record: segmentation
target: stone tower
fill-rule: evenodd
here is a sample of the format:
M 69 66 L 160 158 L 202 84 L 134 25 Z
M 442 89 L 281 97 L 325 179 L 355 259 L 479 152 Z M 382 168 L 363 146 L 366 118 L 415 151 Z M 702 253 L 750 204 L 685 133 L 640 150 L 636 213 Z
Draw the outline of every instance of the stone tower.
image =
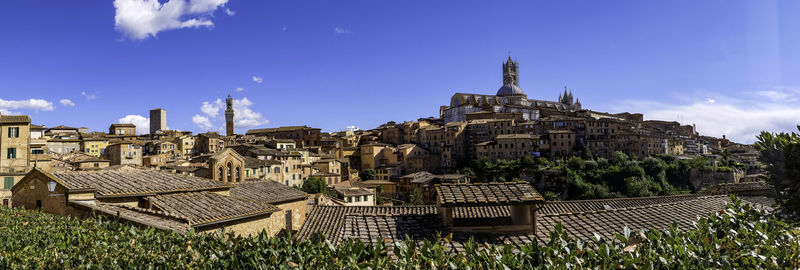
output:
M 226 135 L 228 136 L 232 136 L 235 134 L 234 125 L 234 115 L 233 102 L 234 102 L 233 98 L 229 94 L 227 98 L 226 99 L 226 108 L 225 112 L 226 124 Z
M 157 133 L 157 131 L 163 131 L 167 130 L 166 121 L 166 111 L 160 108 L 150 110 L 150 135 L 153 135 Z
M 510 56 L 509 56 L 507 61 L 503 65 L 503 85 L 514 85 L 519 86 L 518 75 L 518 63 L 512 60 Z

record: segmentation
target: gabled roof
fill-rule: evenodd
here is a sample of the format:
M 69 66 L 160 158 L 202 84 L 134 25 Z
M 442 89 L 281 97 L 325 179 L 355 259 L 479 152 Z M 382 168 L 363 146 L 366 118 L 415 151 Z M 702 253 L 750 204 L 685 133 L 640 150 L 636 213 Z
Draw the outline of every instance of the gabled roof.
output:
M 529 184 L 525 182 L 493 182 L 489 183 L 477 183 L 461 184 L 449 183 L 436 185 L 435 189 L 437 196 L 438 205 L 443 206 L 482 206 L 501 205 L 530 204 L 544 201 L 544 198 Z
M 64 171 L 51 173 L 50 176 L 57 182 L 70 190 L 95 190 L 98 195 L 104 197 L 143 196 L 163 193 L 197 191 L 227 189 L 233 187 L 229 184 L 202 178 L 177 174 L 156 170 L 128 169 L 130 170 L 114 170 L 91 172 Z
M 289 187 L 278 182 L 266 180 L 267 181 L 249 181 L 238 184 L 230 190 L 230 195 L 236 197 L 258 202 L 273 204 L 307 199 L 310 195 L 295 188 Z
M 153 206 L 163 211 L 169 215 L 179 217 L 187 221 L 189 225 L 193 227 L 244 218 L 262 215 L 280 211 L 277 207 L 264 203 L 260 203 L 236 197 L 222 195 L 210 192 L 184 192 L 152 196 L 146 198 L 151 202 Z

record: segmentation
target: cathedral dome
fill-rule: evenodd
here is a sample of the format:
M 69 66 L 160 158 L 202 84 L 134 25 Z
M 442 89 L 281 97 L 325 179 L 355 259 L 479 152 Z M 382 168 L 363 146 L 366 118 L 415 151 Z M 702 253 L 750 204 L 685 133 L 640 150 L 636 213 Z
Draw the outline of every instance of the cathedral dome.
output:
M 496 96 L 526 96 L 526 95 L 520 87 L 516 85 L 512 84 L 504 84 L 497 92 Z

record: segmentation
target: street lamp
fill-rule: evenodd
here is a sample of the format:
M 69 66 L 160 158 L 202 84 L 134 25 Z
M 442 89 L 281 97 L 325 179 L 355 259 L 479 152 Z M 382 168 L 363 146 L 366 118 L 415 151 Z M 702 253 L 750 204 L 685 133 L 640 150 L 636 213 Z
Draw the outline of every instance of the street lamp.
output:
M 55 191 L 56 185 L 57 183 L 53 181 L 49 181 L 47 184 L 48 189 L 51 193 Z

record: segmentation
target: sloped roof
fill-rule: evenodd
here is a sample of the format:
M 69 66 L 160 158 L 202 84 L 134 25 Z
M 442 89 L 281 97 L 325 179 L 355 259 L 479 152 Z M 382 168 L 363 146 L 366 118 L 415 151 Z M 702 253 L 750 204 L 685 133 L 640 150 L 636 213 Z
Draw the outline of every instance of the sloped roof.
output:
M 306 199 L 310 195 L 295 188 L 289 187 L 283 184 L 273 181 L 265 180 L 267 181 L 249 181 L 238 184 L 229 191 L 231 196 L 259 202 L 273 204 Z
M 30 123 L 30 117 L 27 115 L 0 115 L 0 123 Z
M 156 207 L 169 215 L 182 218 L 186 220 L 190 226 L 194 227 L 212 223 L 267 214 L 279 211 L 277 207 L 264 203 L 260 203 L 236 197 L 222 195 L 210 192 L 186 192 L 152 196 L 146 198 Z
M 330 241 L 335 243 L 340 239 L 342 235 L 341 231 L 344 226 L 346 217 L 351 215 L 356 216 L 382 216 L 386 217 L 397 216 L 436 216 L 436 210 L 435 206 L 429 205 L 427 206 L 315 206 L 301 229 L 298 233 L 298 239 L 307 239 L 311 237 L 316 233 L 321 233 L 327 237 Z
M 71 171 L 54 172 L 50 174 L 60 184 L 71 190 L 80 190 L 95 189 L 100 196 L 135 196 L 150 195 L 162 193 L 228 189 L 233 185 L 208 179 L 154 170 L 132 169 L 128 170 L 106 170 L 93 172 Z
M 605 239 L 621 234 L 626 226 L 632 231 L 644 229 L 666 229 L 674 222 L 682 232 L 694 228 L 692 224 L 698 218 L 722 210 L 730 200 L 728 196 L 674 196 L 665 200 L 645 200 L 637 198 L 632 199 L 646 205 L 606 210 L 537 214 L 537 233 L 492 233 L 452 232 L 453 240 L 446 244 L 451 253 L 461 251 L 465 242 L 472 238 L 478 243 L 485 243 L 498 245 L 509 244 L 517 248 L 536 239 L 541 243 L 547 240 L 550 233 L 559 222 L 571 237 L 587 242 L 596 241 L 595 233 Z M 377 240 L 394 242 L 403 239 L 403 234 L 409 234 L 413 240 L 435 237 L 436 233 L 449 234 L 448 228 L 444 228 L 434 206 L 357 207 L 353 206 L 318 206 L 313 209 L 298 235 L 300 239 L 308 239 L 315 233 L 322 233 L 332 242 L 336 244 L 351 238 L 371 242 Z M 479 207 L 455 207 L 454 218 L 475 218 L 474 215 L 462 215 Z M 480 207 L 481 210 L 496 210 L 493 217 L 504 217 L 509 207 Z M 615 203 L 606 201 L 613 205 L 627 205 L 627 202 Z M 617 199 L 623 201 L 631 201 L 631 199 Z
M 489 183 L 477 183 L 461 184 L 449 183 L 436 185 L 435 189 L 437 196 L 438 204 L 442 206 L 482 206 L 499 205 L 526 204 L 544 201 L 544 198 L 529 184 L 525 182 L 493 182 Z
M 186 233 L 190 227 L 184 220 L 177 218 L 159 214 L 159 211 L 149 211 L 145 209 L 133 207 L 125 207 L 120 205 L 105 203 L 101 203 L 94 201 L 70 201 L 71 204 L 85 207 L 95 211 L 106 215 L 120 218 L 120 219 L 152 227 L 163 230 L 171 230 L 181 234 Z

